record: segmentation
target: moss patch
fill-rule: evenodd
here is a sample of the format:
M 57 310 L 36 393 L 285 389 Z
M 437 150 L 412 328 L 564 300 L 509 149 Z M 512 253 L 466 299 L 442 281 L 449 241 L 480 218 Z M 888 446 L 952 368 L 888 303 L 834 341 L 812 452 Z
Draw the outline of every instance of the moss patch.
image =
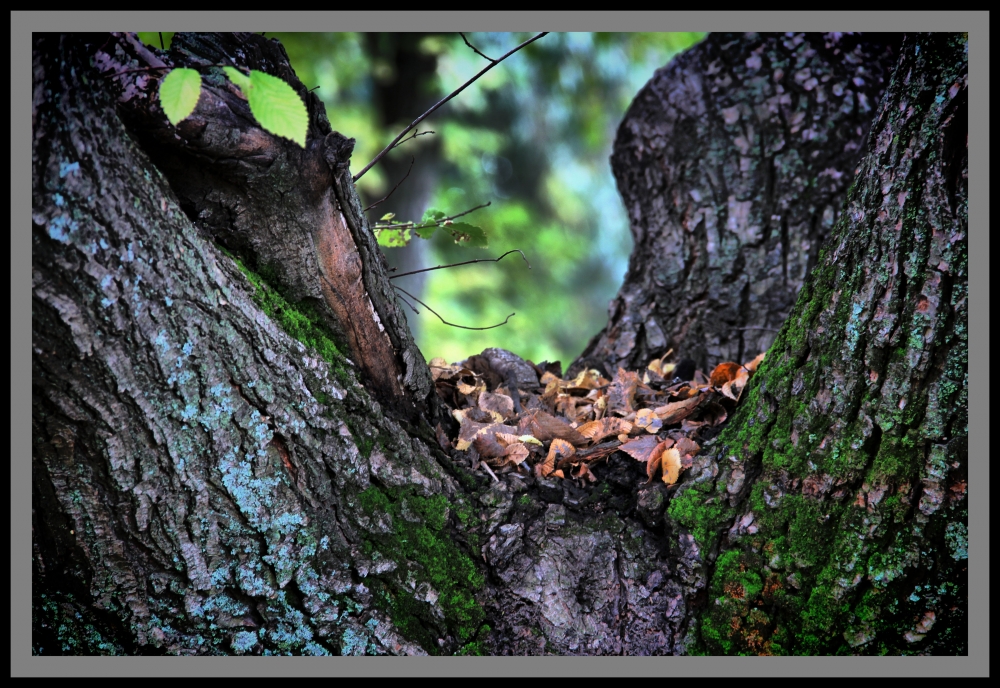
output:
M 390 488 L 372 486 L 359 495 L 361 507 L 370 516 L 388 516 L 392 523 L 392 532 L 366 541 L 365 548 L 370 552 L 379 552 L 397 562 L 399 569 L 371 582 L 376 605 L 388 613 L 404 635 L 417 642 L 428 652 L 438 652 L 438 638 L 451 634 L 461 646 L 460 653 L 475 654 L 480 636 L 489 631 L 483 629 L 484 612 L 474 595 L 486 582 L 472 559 L 456 542 L 453 536 L 453 527 L 471 519 L 472 510 L 461 501 L 453 510 L 444 495 L 421 496 L 411 487 Z M 417 590 L 423 597 L 427 594 L 426 585 L 437 595 L 437 604 L 445 619 L 434 618 L 432 605 L 415 597 Z M 456 516 L 454 523 L 448 518 L 452 513 Z

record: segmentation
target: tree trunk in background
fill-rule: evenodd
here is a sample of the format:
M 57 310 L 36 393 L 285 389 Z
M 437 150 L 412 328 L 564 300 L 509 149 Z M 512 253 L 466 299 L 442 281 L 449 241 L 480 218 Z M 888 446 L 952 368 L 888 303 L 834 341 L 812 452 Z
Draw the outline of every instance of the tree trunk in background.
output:
M 957 33 L 908 36 L 872 126 L 872 133 L 844 211 L 791 313 L 734 417 L 706 455 L 703 471 L 673 497 L 667 514 L 683 541 L 693 542 L 706 563 L 707 594 L 700 630 L 703 651 L 714 653 L 786 653 L 961 654 L 967 652 L 967 247 L 968 215 L 967 37 Z
M 741 362 L 767 350 L 786 317 L 840 211 L 895 55 L 898 38 L 877 35 L 803 34 L 713 34 L 660 70 L 635 98 L 619 128 L 610 162 L 629 218 L 634 245 L 623 286 L 609 308 L 609 323 L 589 344 L 570 372 L 601 362 L 612 375 L 618 366 L 641 368 L 670 349 L 707 371 L 723 360 Z
M 391 129 L 394 136 L 439 100 L 434 79 L 437 69 L 437 56 L 421 50 L 421 41 L 434 34 L 416 33 L 365 33 L 364 38 L 368 55 L 376 66 L 374 77 L 374 102 L 381 127 Z M 441 160 L 441 142 L 438 134 L 429 134 L 409 141 L 398 150 L 391 153 L 379 163 L 387 183 L 386 194 L 406 176 L 406 178 L 386 201 L 372 209 L 371 216 L 376 219 L 392 211 L 398 221 L 419 221 L 428 206 L 439 176 Z M 388 264 L 398 272 L 402 273 L 429 267 L 429 251 L 426 241 L 415 239 L 404 247 L 387 249 L 385 253 Z M 418 297 L 422 297 L 427 273 L 400 278 L 399 285 Z M 420 317 L 407 307 L 404 312 L 414 337 L 418 336 Z M 380 198 L 367 199 L 367 203 L 377 202 Z M 418 131 L 426 131 L 429 127 L 418 127 Z
M 33 45 L 33 648 L 37 654 L 667 654 L 708 652 L 964 652 L 966 512 L 966 40 L 957 36 L 908 38 L 843 213 L 810 280 L 730 424 L 675 487 L 650 485 L 641 464 L 618 454 L 597 468 L 595 486 L 503 474 L 496 483 L 435 442 L 436 401 L 427 395 L 426 370 L 388 287 L 386 268 L 346 169 L 351 144 L 331 130 L 316 100 L 307 96 L 311 126 L 305 151 L 258 129 L 240 96 L 214 69 L 203 69 L 204 90 L 194 116 L 168 128 L 154 96 L 160 71 L 101 76 L 165 61 L 177 66 L 229 61 L 278 75 L 304 95 L 278 44 L 255 35 L 178 34 L 169 53 L 145 49 L 130 36 L 39 35 Z

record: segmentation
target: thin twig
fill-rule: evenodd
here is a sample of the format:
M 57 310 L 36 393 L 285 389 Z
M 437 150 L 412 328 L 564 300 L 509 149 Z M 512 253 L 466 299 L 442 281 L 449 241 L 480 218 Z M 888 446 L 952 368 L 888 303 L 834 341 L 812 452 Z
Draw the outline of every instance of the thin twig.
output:
M 481 462 L 480 464 L 492 478 L 495 482 L 499 482 L 499 480 L 495 474 L 485 462 Z
M 161 50 L 165 50 L 162 32 L 158 32 L 159 40 L 159 41 L 161 45 Z
M 412 222 L 383 225 L 376 225 L 375 228 L 380 230 L 389 229 L 403 229 L 408 228 L 414 230 L 432 227 L 443 226 L 443 223 L 453 220 L 468 214 L 474 211 L 491 205 L 491 201 L 452 216 L 445 217 L 431 224 L 417 226 Z
M 545 36 L 549 32 L 541 32 L 516 47 L 497 60 L 492 62 L 463 85 L 441 100 L 420 116 L 401 132 L 397 137 L 357 174 L 351 179 L 355 182 L 377 163 L 393 148 L 397 145 L 404 136 L 418 124 L 450 100 L 459 94 L 491 69 L 508 57 L 531 43 Z
M 435 270 L 482 262 L 498 262 L 506 256 L 516 252 L 520 254 L 530 269 L 530 264 L 520 249 L 513 249 L 494 259 L 477 259 L 456 263 L 411 271 L 390 276 L 389 279 L 421 273 Z
M 388 199 L 409 175 L 415 162 L 415 157 L 411 156 L 411 163 L 406 174 L 404 176 L 392 189 L 386 196 L 370 205 L 362 211 L 366 213 L 373 208 Z
M 419 314 L 419 312 L 415 307 L 415 306 L 408 301 L 399 294 L 397 294 L 397 297 L 413 310 L 414 313 Z
M 460 35 L 467 46 L 473 50 L 477 54 L 486 59 L 492 63 L 497 62 L 483 53 L 470 43 L 463 33 L 460 32 Z
M 746 327 L 733 328 L 739 330 L 761 330 L 773 332 L 777 333 L 781 330 L 771 328 L 754 326 L 750 326 Z
M 420 133 L 418 129 L 417 131 L 409 137 L 399 142 L 396 146 L 397 147 L 409 141 L 414 139 L 419 136 L 430 134 L 436 134 L 436 132 L 432 130 L 428 130 Z
M 444 324 L 461 329 L 474 330 L 489 330 L 504 325 L 508 322 L 510 317 L 514 316 L 517 313 L 512 313 L 508 315 L 504 322 L 492 326 L 484 327 L 473 327 L 463 326 L 447 322 L 443 317 L 427 305 L 427 304 L 403 289 L 393 284 L 392 286 L 399 291 L 405 294 L 418 303 L 422 305 L 439 318 Z
M 105 76 L 104 78 L 114 78 L 126 74 L 138 72 L 144 72 L 168 69 L 172 67 L 167 66 L 158 67 L 154 66 L 150 67 L 135 68 L 126 70 Z

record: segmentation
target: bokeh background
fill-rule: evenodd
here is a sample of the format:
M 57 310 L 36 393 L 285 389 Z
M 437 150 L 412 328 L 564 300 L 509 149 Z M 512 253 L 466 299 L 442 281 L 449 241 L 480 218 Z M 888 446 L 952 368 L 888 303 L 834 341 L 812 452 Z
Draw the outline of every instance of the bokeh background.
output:
M 406 248 L 384 248 L 387 259 L 399 272 L 473 259 L 495 257 L 510 249 L 522 249 L 532 268 L 514 254 L 499 263 L 481 263 L 394 280 L 451 322 L 476 328 L 494 324 L 515 313 L 505 326 L 482 331 L 450 328 L 419 304 L 420 315 L 405 310 L 423 355 L 458 361 L 491 346 L 503 347 L 535 362 L 560 360 L 567 366 L 608 320 L 607 309 L 625 274 L 633 241 L 608 162 L 615 132 L 632 99 L 658 68 L 705 36 L 701 33 L 551 33 L 510 57 L 419 125 L 418 132 L 434 131 L 402 144 L 357 182 L 365 206 L 383 198 L 409 170 L 409 176 L 388 199 L 368 212 L 373 221 L 391 212 L 396 220 L 419 220 L 429 207 L 452 215 L 489 201 L 492 205 L 462 218 L 486 230 L 490 247 L 481 250 L 457 245 L 442 231 L 429 240 L 414 238 Z M 267 33 L 281 40 L 300 79 L 324 101 L 332 128 L 357 140 L 351 168 L 356 174 L 409 123 L 488 64 L 457 34 L 395 33 Z M 498 58 L 533 34 L 507 33 L 468 33 L 464 37 L 489 58 Z M 140 38 L 158 48 L 160 35 L 146 32 Z

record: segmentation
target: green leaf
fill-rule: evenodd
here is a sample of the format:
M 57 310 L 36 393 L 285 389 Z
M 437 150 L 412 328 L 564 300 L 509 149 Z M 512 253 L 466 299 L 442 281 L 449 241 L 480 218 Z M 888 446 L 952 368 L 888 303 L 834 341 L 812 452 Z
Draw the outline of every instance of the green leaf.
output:
M 390 212 L 386 214 L 380 218 L 380 221 L 386 222 L 393 219 L 395 217 L 395 213 Z
M 488 247 L 488 242 L 486 234 L 484 230 L 477 226 L 462 222 L 457 222 L 444 225 L 443 229 L 450 232 L 456 243 L 478 248 L 484 248 Z
M 247 95 L 251 111 L 262 127 L 273 134 L 290 139 L 304 148 L 309 121 L 307 109 L 302 99 L 291 86 L 281 79 L 253 69 L 250 75 L 251 86 Z
M 423 239 L 430 239 L 438 228 L 436 225 L 429 225 L 431 226 L 417 228 L 414 230 L 417 235 L 418 236 Z
M 429 224 L 436 223 L 448 216 L 442 211 L 433 208 L 426 210 L 420 223 L 421 224 Z
M 232 83 L 236 85 L 246 95 L 251 88 L 252 84 L 250 77 L 247 76 L 234 67 L 227 66 L 222 69 Z
M 389 247 L 402 247 L 407 245 L 411 238 L 410 228 L 405 228 L 401 229 L 385 229 L 379 230 L 377 238 L 379 245 Z
M 170 71 L 163 79 L 160 85 L 159 92 L 160 103 L 169 122 L 175 126 L 193 112 L 199 99 L 201 90 L 201 78 L 197 70 L 186 68 L 178 68 Z

